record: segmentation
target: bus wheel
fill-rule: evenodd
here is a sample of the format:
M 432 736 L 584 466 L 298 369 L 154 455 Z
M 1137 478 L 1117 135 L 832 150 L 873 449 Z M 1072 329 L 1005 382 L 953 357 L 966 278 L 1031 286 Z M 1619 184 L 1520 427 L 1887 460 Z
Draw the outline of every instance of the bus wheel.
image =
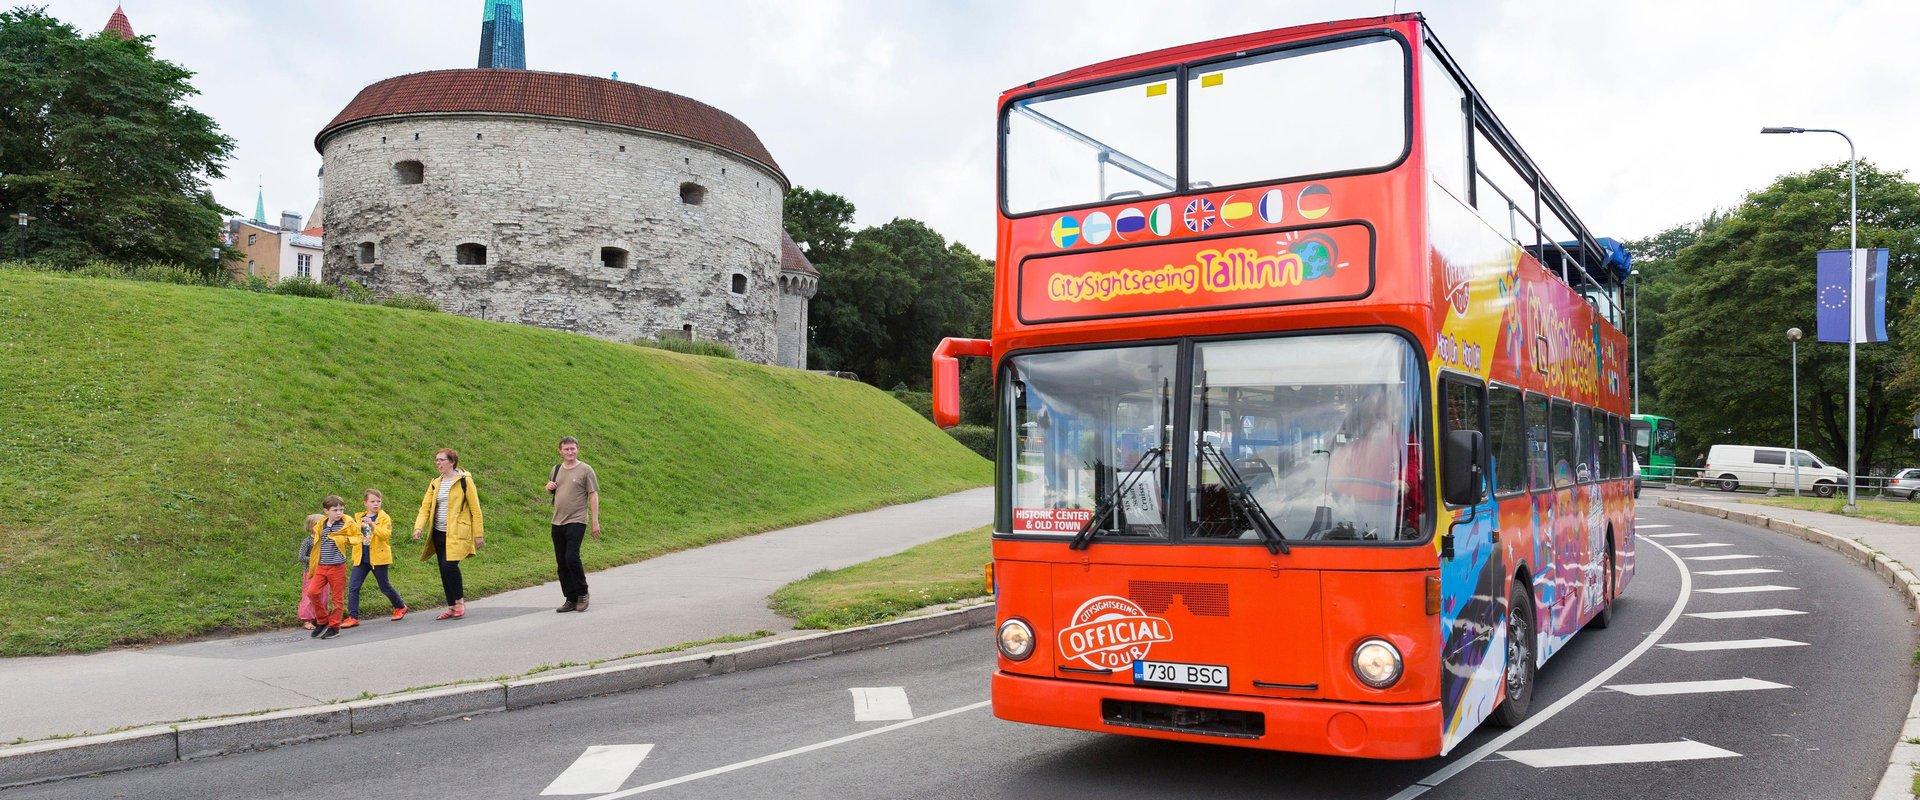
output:
M 1615 558 L 1612 539 L 1610 534 L 1607 540 L 1607 555 L 1606 559 L 1603 590 L 1604 592 L 1602 608 L 1588 623 L 1593 629 L 1605 629 L 1610 626 L 1613 613 L 1613 605 L 1615 597 Z
M 1496 708 L 1489 720 L 1502 727 L 1513 727 L 1524 721 L 1528 716 L 1536 669 L 1535 660 L 1535 638 L 1533 604 L 1523 584 L 1517 584 L 1510 594 L 1507 621 L 1507 642 L 1502 701 Z
M 1825 498 L 1830 498 L 1834 496 L 1836 492 L 1835 484 L 1824 481 L 1820 481 L 1815 484 L 1813 488 L 1814 492 L 1818 497 Z
M 1719 488 L 1724 492 L 1735 492 L 1739 487 L 1739 483 L 1735 476 L 1730 474 L 1721 476 L 1718 482 Z

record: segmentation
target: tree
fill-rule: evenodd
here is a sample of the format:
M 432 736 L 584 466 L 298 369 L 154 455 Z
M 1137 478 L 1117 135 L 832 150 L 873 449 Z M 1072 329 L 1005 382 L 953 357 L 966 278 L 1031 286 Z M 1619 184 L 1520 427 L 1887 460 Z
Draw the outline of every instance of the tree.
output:
M 806 252 L 810 261 L 817 267 L 824 263 L 836 263 L 844 258 L 853 234 L 851 227 L 855 206 L 841 195 L 794 186 L 787 194 L 784 203 L 784 224 L 787 232 Z
M 1664 415 L 1659 382 L 1649 366 L 1658 352 L 1658 342 L 1664 330 L 1664 320 L 1673 292 L 1681 283 L 1672 261 L 1678 253 L 1720 222 L 1722 217 L 1715 212 L 1695 223 L 1675 226 L 1654 235 L 1624 243 L 1632 255 L 1634 268 L 1638 275 L 1631 284 L 1638 297 L 1631 303 L 1639 317 L 1637 324 L 1640 392 L 1640 408 L 1650 413 Z
M 0 214 L 25 211 L 33 216 L 23 244 L 16 225 L 6 225 L 4 248 L 69 263 L 95 257 L 134 263 L 174 262 L 214 271 L 209 249 L 217 243 L 225 210 L 212 199 L 206 181 L 220 176 L 233 145 L 212 120 L 184 103 L 197 92 L 189 82 L 192 72 L 155 57 L 147 39 L 125 40 L 114 34 L 85 35 L 36 8 L 0 12 Z
M 1700 450 L 1713 443 L 1743 442 L 1784 445 L 1791 437 L 1787 327 L 1800 327 L 1806 334 L 1800 348 L 1802 443 L 1835 463 L 1846 461 L 1846 345 L 1815 342 L 1815 251 L 1848 246 L 1848 181 L 1844 164 L 1783 176 L 1747 198 L 1718 224 L 1708 225 L 1669 259 L 1672 292 L 1660 317 L 1661 334 L 1650 367 L 1659 385 L 1662 408 L 1679 421 L 1682 449 Z M 1858 346 L 1858 468 L 1855 474 L 1916 454 L 1904 417 L 1916 397 L 1912 382 L 1896 381 L 1902 367 L 1912 365 L 1911 348 L 1920 323 L 1892 325 L 1890 342 Z M 1906 321 L 1916 314 L 1914 292 L 1920 270 L 1920 185 L 1862 162 L 1859 176 L 1860 246 L 1890 248 L 1888 318 Z

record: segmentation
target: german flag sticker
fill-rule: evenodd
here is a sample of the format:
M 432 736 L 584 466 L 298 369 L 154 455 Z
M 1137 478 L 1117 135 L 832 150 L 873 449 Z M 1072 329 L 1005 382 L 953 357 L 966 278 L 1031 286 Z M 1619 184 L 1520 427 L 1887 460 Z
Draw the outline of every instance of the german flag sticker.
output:
M 1333 197 L 1329 189 L 1319 184 L 1314 184 L 1301 189 L 1296 198 L 1296 207 L 1301 216 L 1309 220 L 1317 220 L 1328 214 L 1331 209 Z

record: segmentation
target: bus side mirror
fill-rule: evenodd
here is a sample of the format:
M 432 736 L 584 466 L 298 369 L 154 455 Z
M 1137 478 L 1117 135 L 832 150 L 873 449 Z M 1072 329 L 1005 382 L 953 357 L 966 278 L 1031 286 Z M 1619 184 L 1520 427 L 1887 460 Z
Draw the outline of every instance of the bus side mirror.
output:
M 992 341 L 984 339 L 944 338 L 932 356 L 933 419 L 936 425 L 944 429 L 953 427 L 960 423 L 959 372 L 958 356 L 992 357 Z
M 1450 505 L 1477 505 L 1483 497 L 1480 466 L 1482 462 L 1483 434 L 1476 430 L 1459 430 L 1449 432 L 1444 444 L 1442 471 L 1444 500 Z

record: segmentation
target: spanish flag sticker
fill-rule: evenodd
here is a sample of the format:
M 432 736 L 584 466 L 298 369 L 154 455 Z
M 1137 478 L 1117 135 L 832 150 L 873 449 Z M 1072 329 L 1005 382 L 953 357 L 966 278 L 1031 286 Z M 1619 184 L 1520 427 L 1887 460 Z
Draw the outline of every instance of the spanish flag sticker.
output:
M 1166 82 L 1147 84 L 1146 89 L 1146 96 L 1151 97 L 1161 96 L 1167 93 L 1168 85 Z
M 1212 73 L 1214 74 L 1203 75 L 1201 79 L 1201 85 L 1203 88 L 1217 86 L 1222 84 L 1224 79 L 1224 73 Z

